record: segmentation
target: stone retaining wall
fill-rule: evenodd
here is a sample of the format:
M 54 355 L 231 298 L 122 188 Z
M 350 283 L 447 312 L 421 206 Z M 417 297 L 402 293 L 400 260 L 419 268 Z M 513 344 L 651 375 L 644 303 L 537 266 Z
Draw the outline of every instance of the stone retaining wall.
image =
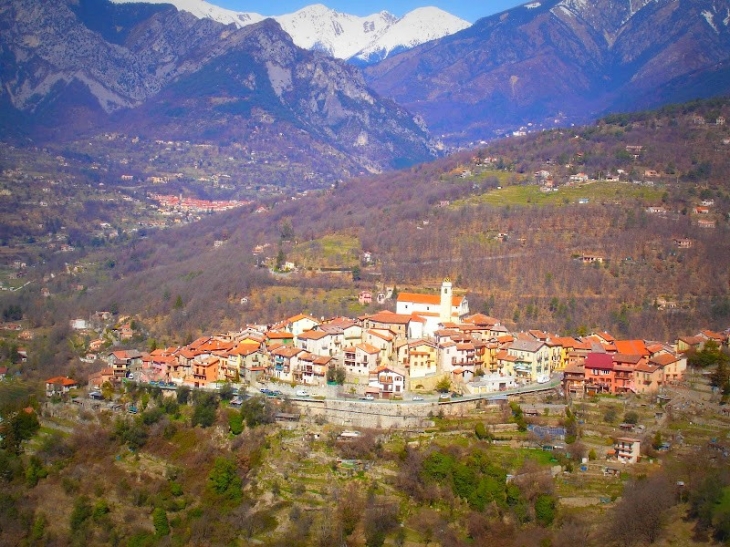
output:
M 299 410 L 304 421 L 314 421 L 318 419 L 324 419 L 329 423 L 346 427 L 356 427 L 386 429 L 394 428 L 399 429 L 423 429 L 433 426 L 432 417 L 439 415 L 454 417 L 470 415 L 476 410 L 479 403 L 481 408 L 499 409 L 494 405 L 487 406 L 484 401 L 453 401 L 446 403 L 423 403 L 373 402 L 333 400 L 296 400 L 292 402 Z

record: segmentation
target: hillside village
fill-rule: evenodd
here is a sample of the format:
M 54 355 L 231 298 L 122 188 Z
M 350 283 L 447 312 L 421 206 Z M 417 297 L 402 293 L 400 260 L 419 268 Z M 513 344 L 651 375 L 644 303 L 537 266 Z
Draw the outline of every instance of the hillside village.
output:
M 454 294 L 450 279 L 443 280 L 440 294 L 398 293 L 395 312 L 385 310 L 355 318 L 339 317 L 322 320 L 301 313 L 269 326 L 249 326 L 239 331 L 201 337 L 185 345 L 144 352 L 133 349 L 104 350 L 103 339 L 92 340 L 87 360 L 106 365 L 89 377 L 93 387 L 130 380 L 170 387 L 215 388 L 224 383 L 252 386 L 264 381 L 313 387 L 344 383 L 346 393 L 374 399 L 403 399 L 414 394 L 441 391 L 463 396 L 497 392 L 532 383 L 547 383 L 553 375 L 562 375 L 564 392 L 571 397 L 600 394 L 650 394 L 683 379 L 687 365 L 687 352 L 702 350 L 709 341 L 719 347 L 728 347 L 728 331 L 720 333 L 707 330 L 669 342 L 642 340 L 619 340 L 604 331 L 581 337 L 561 336 L 540 331 L 510 332 L 499 320 L 479 313 L 470 315 L 467 298 Z M 63 376 L 47 381 L 47 392 L 64 391 Z M 119 328 L 121 338 L 132 338 L 129 324 Z M 86 321 L 76 321 L 76 327 L 86 327 Z

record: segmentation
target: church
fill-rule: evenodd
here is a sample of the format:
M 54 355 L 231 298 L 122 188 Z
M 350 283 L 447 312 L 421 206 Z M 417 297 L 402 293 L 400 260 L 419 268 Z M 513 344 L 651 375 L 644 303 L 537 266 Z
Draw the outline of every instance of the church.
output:
M 424 319 L 426 323 L 423 330 L 424 335 L 430 336 L 443 325 L 450 323 L 459 323 L 469 314 L 468 301 L 464 296 L 454 296 L 451 280 L 447 278 L 442 282 L 440 294 L 435 295 L 402 292 L 397 295 L 396 314 L 409 315 L 416 315 Z

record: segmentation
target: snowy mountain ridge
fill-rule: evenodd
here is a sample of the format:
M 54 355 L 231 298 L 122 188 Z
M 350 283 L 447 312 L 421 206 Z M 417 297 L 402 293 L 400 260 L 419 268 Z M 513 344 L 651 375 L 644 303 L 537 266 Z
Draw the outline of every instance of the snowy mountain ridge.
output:
M 470 23 L 435 7 L 418 8 L 399 18 L 386 11 L 362 17 L 339 12 L 320 4 L 313 4 L 293 13 L 272 16 L 292 38 L 296 45 L 305 49 L 321 51 L 333 57 L 341 59 L 356 59 L 359 63 L 369 64 L 383 59 L 393 52 L 409 49 L 426 42 L 452 34 L 469 27 Z M 238 12 L 219 7 L 204 0 L 145 0 L 146 3 L 174 5 L 178 10 L 188 12 L 201 19 L 206 18 L 225 24 L 232 24 L 241 27 L 259 22 L 268 17 L 254 12 Z M 139 0 L 111 0 L 115 3 L 131 3 Z

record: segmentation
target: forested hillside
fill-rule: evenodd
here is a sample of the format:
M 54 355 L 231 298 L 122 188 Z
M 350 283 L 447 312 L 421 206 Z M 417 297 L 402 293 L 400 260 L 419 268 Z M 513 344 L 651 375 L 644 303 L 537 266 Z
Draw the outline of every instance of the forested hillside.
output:
M 100 249 L 83 248 L 70 255 L 53 255 L 30 272 L 38 278 L 24 290 L 4 295 L 4 307 L 17 304 L 34 326 L 65 325 L 67 319 L 109 308 L 134 317 L 164 343 L 178 343 L 214 329 L 239 328 L 247 322 L 269 323 L 303 311 L 318 316 L 357 315 L 378 309 L 356 303 L 360 290 L 380 291 L 385 287 L 428 289 L 448 275 L 469 298 L 472 312 L 484 311 L 517 328 L 541 328 L 570 334 L 606 329 L 620 336 L 666 339 L 704 327 L 725 329 L 729 320 L 728 275 L 730 268 L 730 240 L 728 236 L 730 131 L 722 118 L 730 118 L 730 103 L 718 100 L 672 107 L 659 111 L 607 118 L 588 128 L 566 129 L 507 139 L 486 147 L 390 174 L 349 181 L 326 191 L 280 202 L 257 212 L 255 203 L 178 228 L 153 231 L 130 242 Z M 44 287 L 52 294 L 48 299 L 40 294 Z M 291 261 L 294 271 L 282 268 Z

